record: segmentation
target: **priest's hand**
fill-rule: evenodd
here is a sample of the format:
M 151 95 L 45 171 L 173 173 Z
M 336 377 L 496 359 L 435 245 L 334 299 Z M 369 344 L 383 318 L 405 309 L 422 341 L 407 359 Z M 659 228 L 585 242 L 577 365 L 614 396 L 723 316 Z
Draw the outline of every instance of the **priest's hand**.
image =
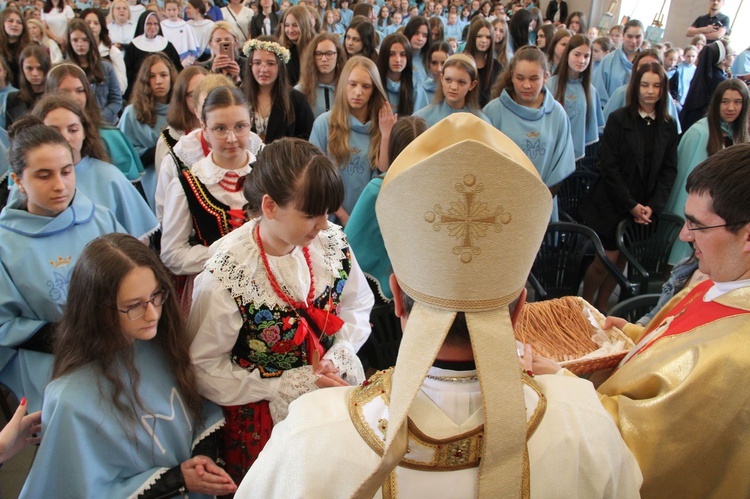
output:
M 193 492 L 210 495 L 224 495 L 234 493 L 237 489 L 237 487 L 227 472 L 214 463 L 212 459 L 206 456 L 199 455 L 185 461 L 181 465 L 181 469 L 186 487 L 189 492 Z
M 613 328 L 611 327 L 616 327 L 622 331 L 628 323 L 627 319 L 611 316 L 607 316 L 603 324 L 603 329 L 607 330 Z

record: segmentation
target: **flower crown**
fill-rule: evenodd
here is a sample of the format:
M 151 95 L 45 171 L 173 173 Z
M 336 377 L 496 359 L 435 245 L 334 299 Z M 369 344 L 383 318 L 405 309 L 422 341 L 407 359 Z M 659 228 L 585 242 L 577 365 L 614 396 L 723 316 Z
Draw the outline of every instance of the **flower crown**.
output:
M 251 39 L 246 42 L 243 47 L 243 52 L 246 57 L 250 57 L 251 53 L 256 50 L 261 50 L 271 52 L 275 54 L 281 60 L 286 64 L 289 62 L 291 55 L 289 50 L 278 43 L 270 41 L 260 41 L 256 39 Z

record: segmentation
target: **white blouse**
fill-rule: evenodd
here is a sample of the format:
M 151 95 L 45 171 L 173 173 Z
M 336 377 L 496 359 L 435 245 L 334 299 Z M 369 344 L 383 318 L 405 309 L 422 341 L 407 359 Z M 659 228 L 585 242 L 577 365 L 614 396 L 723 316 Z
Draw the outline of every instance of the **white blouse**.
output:
M 62 12 L 54 7 L 50 12 L 46 13 L 42 12 L 41 19 L 56 38 L 60 39 L 64 39 L 67 28 L 68 21 L 76 16 L 70 5 L 64 5 Z
M 260 219 L 255 219 L 212 245 L 211 250 L 218 255 L 234 254 L 233 260 L 241 261 L 241 276 L 230 291 L 220 279 L 221 270 L 205 271 L 198 275 L 194 283 L 193 303 L 187 329 L 192 339 L 191 355 L 198 379 L 199 390 L 203 396 L 220 405 L 239 405 L 266 400 L 273 402 L 283 396 L 287 380 L 294 378 L 300 368 L 287 370 L 278 378 L 261 378 L 257 369 L 250 372 L 232 363 L 229 354 L 236 342 L 243 320 L 232 294 L 253 295 L 250 299 L 255 303 L 266 303 L 270 306 L 284 306 L 269 284 L 252 232 Z M 364 344 L 370 333 L 369 315 L 375 299 L 355 258 L 351 252 L 351 269 L 341 295 L 339 316 L 345 323 L 341 330 L 334 335 L 334 348 L 339 345 L 354 353 Z M 336 265 L 340 265 L 340 261 L 329 257 L 348 245 L 340 227 L 331 224 L 327 230 L 321 232 L 309 247 L 317 295 L 321 294 L 337 274 Z M 294 299 L 305 300 L 310 286 L 310 277 L 302 249 L 298 247 L 289 254 L 281 257 L 268 256 L 269 266 L 281 285 Z M 212 257 L 206 265 L 211 266 L 218 260 Z
M 223 16 L 223 20 L 231 23 L 237 26 L 241 36 L 239 41 L 238 39 L 240 49 L 244 45 L 247 39 L 250 38 L 250 23 L 253 16 L 253 12 L 250 8 L 243 6 L 239 14 L 236 14 L 227 7 L 222 7 L 221 10 Z
M 113 21 L 107 25 L 110 38 L 113 44 L 118 43 L 122 45 L 126 45 L 131 43 L 135 33 L 136 25 L 132 20 L 123 25 L 118 24 Z

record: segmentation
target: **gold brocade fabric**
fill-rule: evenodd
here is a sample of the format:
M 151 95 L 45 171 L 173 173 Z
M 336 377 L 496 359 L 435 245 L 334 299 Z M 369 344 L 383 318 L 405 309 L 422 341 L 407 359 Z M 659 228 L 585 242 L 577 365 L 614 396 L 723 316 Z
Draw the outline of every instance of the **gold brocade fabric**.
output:
M 460 470 L 479 466 L 482 451 L 483 425 L 461 434 L 446 439 L 436 439 L 424 433 L 408 418 L 409 449 L 398 466 L 414 470 L 439 472 Z M 353 425 L 366 443 L 379 455 L 383 455 L 385 439 L 388 429 L 388 421 L 386 417 L 378 418 L 375 425 L 368 421 L 364 413 L 366 406 L 376 399 L 382 399 L 383 407 L 386 416 L 390 397 L 393 368 L 378 372 L 354 391 L 348 401 L 349 412 Z M 532 379 L 523 374 L 523 382 L 534 390 L 539 398 L 539 402 L 527 423 L 526 440 L 532 436 L 543 418 L 546 408 L 546 399 L 539 385 Z M 384 498 L 397 498 L 397 486 L 396 469 L 389 476 L 382 489 Z M 527 449 L 524 453 L 523 486 L 521 497 L 529 497 L 530 491 L 529 457 Z
M 750 497 L 750 389 L 746 386 L 750 376 L 750 313 L 713 321 L 678 335 L 662 338 L 624 364 L 598 389 L 601 402 L 614 418 L 626 443 L 637 459 L 644 477 L 641 493 L 643 498 L 663 498 Z M 721 304 L 745 310 L 750 309 L 750 286 L 724 294 L 715 301 Z M 657 324 L 682 297 L 682 293 L 673 299 L 653 321 Z M 703 303 L 696 300 L 695 307 Z

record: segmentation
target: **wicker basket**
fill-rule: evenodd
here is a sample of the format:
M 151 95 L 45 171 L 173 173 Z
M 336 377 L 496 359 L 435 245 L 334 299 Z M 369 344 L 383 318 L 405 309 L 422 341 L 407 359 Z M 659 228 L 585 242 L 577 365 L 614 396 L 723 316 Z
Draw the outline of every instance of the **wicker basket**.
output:
M 614 327 L 604 331 L 612 342 L 624 341 L 626 350 L 605 356 L 585 359 L 579 358 L 558 362 L 565 368 L 578 375 L 590 373 L 598 370 L 615 367 L 627 353 L 631 349 L 635 346 L 632 340 L 619 329 Z M 561 300 L 550 300 L 546 301 L 527 304 L 521 313 L 533 314 L 538 307 L 552 307 L 553 312 L 555 306 L 563 306 Z M 581 314 L 585 313 L 583 309 L 588 309 L 600 325 L 604 324 L 605 317 L 591 305 L 581 298 L 576 298 L 581 307 Z M 525 331 L 517 329 L 516 336 L 520 341 L 524 340 L 534 346 L 534 339 L 537 332 L 532 330 Z M 580 332 L 582 341 L 593 336 L 596 332 L 596 328 L 587 322 L 589 330 Z M 557 350 L 554 354 L 559 358 L 570 357 L 570 352 Z M 593 352 L 597 348 L 589 348 L 587 353 Z

